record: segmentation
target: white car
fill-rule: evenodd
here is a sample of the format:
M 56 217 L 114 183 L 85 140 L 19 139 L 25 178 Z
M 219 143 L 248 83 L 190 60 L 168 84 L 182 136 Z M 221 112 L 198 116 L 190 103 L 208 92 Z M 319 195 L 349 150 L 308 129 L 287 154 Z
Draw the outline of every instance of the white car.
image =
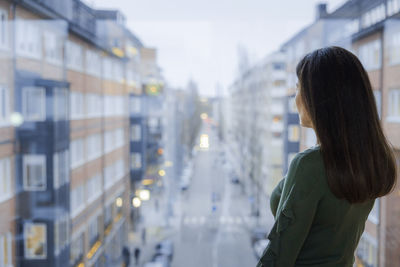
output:
M 193 171 L 190 165 L 184 169 L 180 178 L 180 187 L 182 191 L 187 190 L 190 184 L 193 173 Z

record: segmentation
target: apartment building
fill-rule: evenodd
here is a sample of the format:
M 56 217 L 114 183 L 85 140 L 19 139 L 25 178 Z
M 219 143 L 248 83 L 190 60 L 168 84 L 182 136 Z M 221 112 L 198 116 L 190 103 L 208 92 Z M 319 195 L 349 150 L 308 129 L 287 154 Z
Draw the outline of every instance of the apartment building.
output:
M 134 150 L 132 160 L 146 162 L 146 169 L 142 168 L 141 173 L 144 173 L 145 178 L 153 181 L 154 183 L 161 179 L 159 175 L 159 171 L 162 167 L 161 166 L 164 162 L 164 145 L 162 140 L 163 138 L 163 122 L 164 112 L 163 114 L 165 95 L 164 90 L 165 82 L 160 70 L 156 63 L 157 61 L 157 49 L 152 48 L 141 47 L 141 60 L 140 69 L 143 93 L 141 101 L 144 106 L 142 111 L 145 117 L 141 124 L 146 134 L 145 147 L 145 158 L 137 158 L 139 153 Z
M 227 145 L 227 149 L 234 172 L 243 183 L 246 191 L 252 202 L 252 214 L 262 219 L 266 218 L 265 210 L 260 208 L 267 200 L 275 186 L 283 176 L 282 170 L 283 132 L 284 128 L 283 119 L 286 88 L 285 54 L 281 52 L 275 52 L 265 58 L 254 66 L 242 73 L 230 88 L 230 97 L 229 106 L 231 110 L 230 127 Z
M 264 177 L 263 189 L 267 196 L 271 195 L 272 191 L 282 178 L 284 174 L 283 171 L 283 153 L 284 121 L 284 111 L 286 96 L 286 75 L 285 54 L 280 51 L 270 54 L 263 62 L 263 67 L 265 74 L 264 92 L 265 96 L 263 103 L 260 103 L 263 115 L 258 123 L 264 128 L 265 136 L 261 138 L 260 145 L 263 149 L 262 154 L 262 166 L 261 177 Z
M 0 64 L 4 74 L 1 78 L 0 99 L 0 180 L 2 184 L 0 194 L 0 266 L 113 266 L 120 263 L 122 247 L 126 244 L 127 232 L 129 228 L 130 198 L 130 147 L 131 125 L 129 112 L 141 104 L 130 100 L 130 94 L 140 95 L 140 52 L 141 42 L 125 26 L 123 16 L 120 12 L 95 10 L 78 0 L 60 1 L 27 1 L 0 1 L 0 21 L 1 25 Z
M 0 34 L 2 37 L 0 43 L 0 67 L 3 74 L 0 78 L 0 172 L 0 211 L 2 215 L 0 218 L 0 266 L 15 266 L 16 260 L 16 248 L 15 237 L 17 230 L 15 223 L 16 219 L 16 206 L 17 204 L 15 164 L 17 155 L 15 154 L 16 146 L 15 130 L 10 117 L 15 108 L 13 100 L 14 98 L 14 84 L 13 57 L 11 56 L 13 49 L 12 30 L 12 24 L 8 21 L 13 18 L 13 14 L 10 3 L 5 2 L 0 2 L 0 13 L 1 21 Z

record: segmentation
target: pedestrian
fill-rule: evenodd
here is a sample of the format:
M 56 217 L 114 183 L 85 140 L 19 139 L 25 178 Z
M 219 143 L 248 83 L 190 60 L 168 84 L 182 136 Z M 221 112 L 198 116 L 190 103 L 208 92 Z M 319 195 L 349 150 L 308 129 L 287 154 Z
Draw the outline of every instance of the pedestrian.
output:
M 143 234 L 141 236 L 142 240 L 142 244 L 145 245 L 146 243 L 146 230 L 145 226 L 142 230 L 141 234 Z
M 139 260 L 141 251 L 139 247 L 136 247 L 134 251 L 135 265 L 137 266 L 139 264 Z
M 122 253 L 124 264 L 125 267 L 129 267 L 130 263 L 130 251 L 128 247 L 126 246 L 124 246 L 122 252 Z
M 296 70 L 298 82 L 294 99 L 300 119 L 300 125 L 315 131 L 317 141 L 316 145 L 299 153 L 292 159 L 287 174 L 274 189 L 270 197 L 270 208 L 276 220 L 268 236 L 269 243 L 257 265 L 258 267 L 314 266 L 324 267 L 331 266 L 353 266 L 355 250 L 363 233 L 368 216 L 374 206 L 376 198 L 382 197 L 392 192 L 396 183 L 396 165 L 393 148 L 385 137 L 368 75 L 358 58 L 352 53 L 342 48 L 332 46 L 319 49 L 306 55 L 297 65 Z

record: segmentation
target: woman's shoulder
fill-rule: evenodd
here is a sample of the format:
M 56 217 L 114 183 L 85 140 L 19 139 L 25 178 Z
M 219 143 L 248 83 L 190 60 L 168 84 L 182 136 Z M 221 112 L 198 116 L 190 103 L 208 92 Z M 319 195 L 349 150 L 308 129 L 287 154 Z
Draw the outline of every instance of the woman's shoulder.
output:
M 314 146 L 296 154 L 291 163 L 289 167 L 289 177 L 288 182 L 295 183 L 299 186 L 310 189 L 319 186 L 323 186 L 325 185 L 324 181 L 326 180 L 325 175 L 325 170 L 322 156 L 320 152 L 320 146 Z
M 315 145 L 315 146 L 308 148 L 301 152 L 297 153 L 293 160 L 293 164 L 297 165 L 303 169 L 307 168 L 309 169 L 313 169 L 313 170 L 317 169 L 323 165 L 323 161 L 319 145 Z

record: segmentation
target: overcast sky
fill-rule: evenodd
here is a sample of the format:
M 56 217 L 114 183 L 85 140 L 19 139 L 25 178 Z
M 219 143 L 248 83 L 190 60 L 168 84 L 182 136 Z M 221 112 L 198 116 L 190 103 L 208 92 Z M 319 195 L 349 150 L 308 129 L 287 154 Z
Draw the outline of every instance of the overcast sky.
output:
M 96 8 L 110 8 L 122 10 L 127 19 L 127 25 L 141 40 L 146 46 L 158 48 L 158 62 L 169 85 L 177 88 L 185 86 L 190 78 L 198 84 L 201 94 L 208 95 L 213 95 L 217 84 L 220 83 L 224 92 L 236 77 L 238 45 L 245 47 L 249 54 L 250 59 L 253 63 L 279 48 L 281 44 L 315 19 L 315 7 L 320 0 L 200 0 L 148 0 L 144 1 L 128 0 L 86 0 L 85 2 Z M 332 11 L 342 4 L 345 0 L 326 0 L 328 11 Z

